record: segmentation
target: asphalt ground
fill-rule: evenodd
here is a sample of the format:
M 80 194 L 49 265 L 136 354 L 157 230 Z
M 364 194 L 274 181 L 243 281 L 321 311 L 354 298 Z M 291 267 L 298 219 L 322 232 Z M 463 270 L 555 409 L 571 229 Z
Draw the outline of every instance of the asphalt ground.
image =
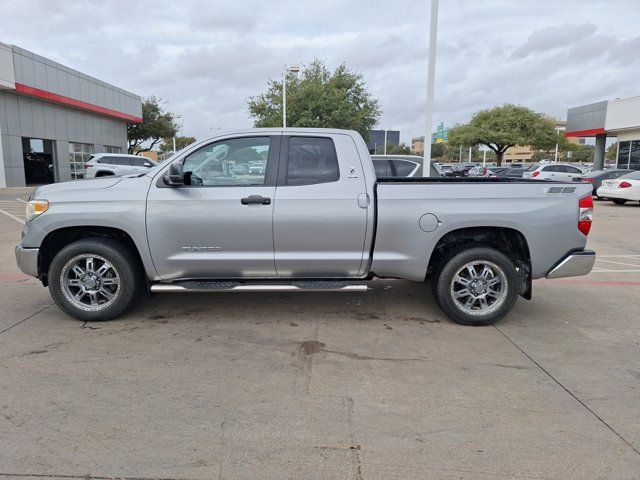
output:
M 159 294 L 141 303 L 123 318 L 105 323 L 81 323 L 66 316 L 53 304 L 46 288 L 17 270 L 12 247 L 18 242 L 27 190 L 0 189 L 0 479 L 50 478 L 203 479 L 223 478 L 298 479 L 640 479 L 640 206 L 596 202 L 594 225 L 587 245 L 599 253 L 596 269 L 586 277 L 536 281 L 533 301 L 519 300 L 511 314 L 493 327 L 463 327 L 450 322 L 434 304 L 427 286 L 403 281 L 375 281 L 369 293 L 231 294 Z

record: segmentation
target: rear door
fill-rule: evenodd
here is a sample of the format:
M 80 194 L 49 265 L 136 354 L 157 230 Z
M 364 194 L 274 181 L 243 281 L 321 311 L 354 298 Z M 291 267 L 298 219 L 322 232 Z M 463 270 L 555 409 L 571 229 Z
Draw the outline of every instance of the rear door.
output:
M 163 279 L 190 278 L 214 278 L 223 279 L 246 278 L 276 278 L 272 222 L 280 135 L 256 134 L 218 139 L 189 153 L 182 159 L 185 185 L 181 187 L 167 187 L 158 176 L 149 190 L 147 206 L 147 228 L 149 245 L 156 270 Z M 263 161 L 267 168 L 258 171 L 249 169 L 250 162 Z
M 367 213 L 370 208 L 362 165 L 355 143 L 347 134 L 318 135 L 304 134 L 283 137 L 281 158 L 274 207 L 274 222 L 273 226 L 276 270 L 280 278 L 341 278 L 358 277 L 363 269 L 363 254 L 367 224 Z

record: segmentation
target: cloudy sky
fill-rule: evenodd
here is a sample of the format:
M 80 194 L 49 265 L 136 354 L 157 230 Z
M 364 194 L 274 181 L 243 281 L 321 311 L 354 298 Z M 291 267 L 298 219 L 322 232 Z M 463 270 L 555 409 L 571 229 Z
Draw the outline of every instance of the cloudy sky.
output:
M 246 97 L 265 91 L 268 78 L 278 78 L 284 64 L 306 63 L 317 57 L 326 61 L 331 68 L 342 62 L 363 73 L 370 90 L 384 108 L 379 127 L 400 130 L 403 142 L 424 133 L 429 0 L 362 1 L 348 0 L 215 1 L 183 0 L 179 2 L 106 0 L 3 0 L 0 4 L 0 41 L 18 45 L 143 96 L 154 95 L 166 100 L 168 109 L 183 116 L 184 134 L 203 138 L 220 129 L 244 128 L 253 124 L 247 113 Z M 601 100 L 640 95 L 640 6 L 637 0 L 440 0 L 435 96 L 436 100 L 435 121 L 450 125 L 467 121 L 476 110 L 507 102 L 525 105 L 563 119 L 568 107 Z

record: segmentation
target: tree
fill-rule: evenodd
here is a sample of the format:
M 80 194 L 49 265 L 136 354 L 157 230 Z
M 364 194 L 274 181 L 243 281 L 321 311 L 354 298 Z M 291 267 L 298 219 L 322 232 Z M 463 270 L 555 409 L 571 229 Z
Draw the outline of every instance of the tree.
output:
M 152 96 L 143 100 L 142 107 L 142 112 L 143 122 L 138 124 L 127 124 L 128 152 L 132 154 L 144 151 L 149 151 L 153 149 L 157 143 L 164 139 L 174 137 L 177 133 L 178 127 L 175 121 L 176 117 L 171 112 L 166 112 L 160 104 L 160 100 Z
M 387 144 L 387 154 L 392 155 L 412 155 L 411 149 L 404 144 L 396 145 L 391 145 Z M 376 154 L 382 154 L 384 151 L 384 145 L 379 145 L 376 150 Z
M 176 152 L 195 142 L 197 138 L 193 137 L 177 136 L 175 139 Z M 158 148 L 161 153 L 173 152 L 173 137 L 169 138 L 165 138 Z
M 614 162 L 617 158 L 617 154 L 618 142 L 614 142 L 614 143 L 610 145 L 605 154 L 605 158 L 610 160 L 614 160 Z
M 287 126 L 296 127 L 318 127 L 352 129 L 357 131 L 364 137 L 365 141 L 369 141 L 369 132 L 376 124 L 381 113 L 378 100 L 374 99 L 367 90 L 362 74 L 353 72 L 343 63 L 331 73 L 323 62 L 317 59 L 304 67 L 298 77 L 291 74 L 286 76 L 287 100 Z M 277 80 L 269 80 L 267 92 L 251 97 L 247 101 L 250 116 L 254 119 L 254 127 L 277 127 L 282 125 L 282 82 Z
M 469 123 L 452 128 L 448 133 L 448 140 L 452 145 L 466 147 L 478 145 L 484 145 L 495 152 L 497 165 L 501 165 L 504 153 L 511 147 L 518 145 L 523 146 L 530 146 L 537 150 L 541 149 L 554 148 L 559 136 L 555 129 L 555 122 L 551 119 L 526 107 L 508 104 L 476 112 Z

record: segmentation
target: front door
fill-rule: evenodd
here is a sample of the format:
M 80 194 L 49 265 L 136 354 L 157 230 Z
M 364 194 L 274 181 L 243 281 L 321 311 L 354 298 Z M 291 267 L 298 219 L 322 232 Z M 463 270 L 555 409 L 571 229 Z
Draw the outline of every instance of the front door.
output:
M 147 227 L 150 249 L 155 267 L 162 279 L 193 278 L 263 278 L 276 277 L 274 258 L 272 221 L 280 137 L 266 135 L 227 138 L 210 143 L 188 154 L 184 159 L 185 187 L 168 187 L 160 180 L 151 186 L 147 206 Z
M 315 136 L 296 135 L 283 137 L 281 161 L 276 194 L 273 227 L 277 274 L 281 278 L 346 278 L 359 276 L 365 269 L 363 257 L 367 227 L 368 212 L 372 207 L 368 205 L 365 180 L 361 162 L 355 145 L 348 135 Z M 342 155 L 338 160 L 337 151 Z

